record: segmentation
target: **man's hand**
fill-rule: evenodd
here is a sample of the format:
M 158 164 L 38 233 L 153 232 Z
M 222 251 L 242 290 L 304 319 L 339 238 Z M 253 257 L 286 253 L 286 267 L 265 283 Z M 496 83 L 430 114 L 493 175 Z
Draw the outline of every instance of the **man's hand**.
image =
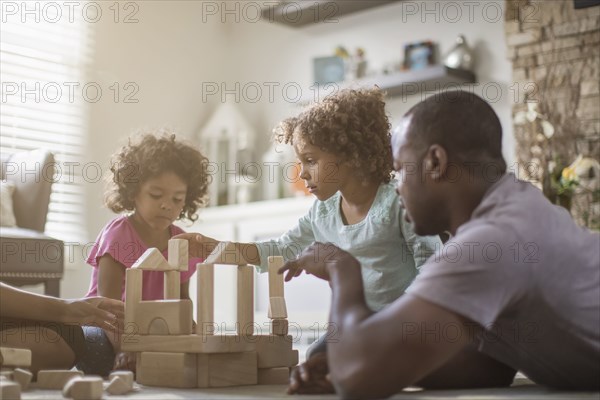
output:
M 290 384 L 288 388 L 288 394 L 326 394 L 335 393 L 335 390 L 329 378 L 329 370 L 327 362 L 327 353 L 321 352 L 314 355 L 305 362 L 294 368 L 290 376 Z
M 197 233 L 183 233 L 173 237 L 172 239 L 183 239 L 188 240 L 189 244 L 189 256 L 205 260 L 215 249 L 218 245 L 219 241 L 204 235 Z
M 354 264 L 359 266 L 358 261 L 349 253 L 339 248 L 331 243 L 322 243 L 316 242 L 311 245 L 302 251 L 296 260 L 287 262 L 279 271 L 280 274 L 288 271 L 285 277 L 285 282 L 289 281 L 293 278 L 299 276 L 304 271 L 319 278 L 329 281 L 330 277 L 328 267 L 331 264 Z

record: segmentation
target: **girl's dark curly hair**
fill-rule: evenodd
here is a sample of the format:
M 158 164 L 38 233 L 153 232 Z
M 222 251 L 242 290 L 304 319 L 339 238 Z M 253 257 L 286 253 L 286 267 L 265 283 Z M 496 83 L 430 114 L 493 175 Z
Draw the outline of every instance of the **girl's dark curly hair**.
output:
M 105 205 L 114 212 L 131 211 L 135 209 L 134 199 L 143 183 L 165 172 L 172 172 L 179 176 L 187 185 L 187 191 L 184 205 L 178 219 L 186 218 L 192 221 L 197 220 L 196 209 L 206 206 L 209 176 L 207 172 L 208 160 L 201 152 L 192 146 L 176 138 L 175 134 L 168 130 L 163 129 L 156 133 L 140 132 L 129 139 L 128 144 L 119 149 L 111 158 L 110 167 L 112 174 L 107 180 L 107 189 L 105 193 Z
M 324 151 L 338 155 L 355 169 L 358 176 L 364 181 L 371 180 L 389 183 L 393 167 L 391 144 L 390 123 L 385 111 L 384 93 L 376 87 L 372 89 L 345 89 L 326 97 L 323 101 L 312 105 L 298 116 L 286 119 L 273 130 L 276 142 L 291 144 L 305 142 L 319 147 Z

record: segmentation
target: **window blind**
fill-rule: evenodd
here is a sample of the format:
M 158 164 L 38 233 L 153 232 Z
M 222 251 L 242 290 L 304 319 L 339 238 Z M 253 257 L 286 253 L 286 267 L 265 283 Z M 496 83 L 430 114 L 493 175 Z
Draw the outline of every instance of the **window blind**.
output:
M 70 18 L 66 3 L 42 1 L 22 2 L 3 2 L 0 30 L 0 78 L 2 85 L 0 116 L 0 153 L 7 154 L 41 148 L 47 149 L 53 153 L 57 162 L 45 233 L 63 240 L 76 242 L 87 239 L 84 208 L 85 201 L 84 190 L 85 166 L 84 157 L 88 110 L 85 90 L 85 70 L 91 58 L 91 24 L 80 18 Z

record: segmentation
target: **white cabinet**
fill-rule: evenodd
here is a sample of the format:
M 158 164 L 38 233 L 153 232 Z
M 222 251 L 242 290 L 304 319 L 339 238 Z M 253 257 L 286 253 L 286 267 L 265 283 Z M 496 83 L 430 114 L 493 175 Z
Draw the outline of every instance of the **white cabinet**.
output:
M 181 223 L 178 225 L 189 232 L 198 232 L 222 241 L 251 242 L 266 240 L 278 237 L 296 224 L 299 218 L 307 212 L 314 200 L 312 196 L 210 208 L 200 211 L 198 220 L 192 224 Z M 303 275 L 284 285 L 289 318 L 291 334 L 303 336 L 303 341 L 323 333 L 328 317 L 331 298 L 331 292 L 328 284 L 312 276 Z M 215 320 L 225 322 L 227 330 L 233 329 L 231 323 L 235 321 L 236 293 L 236 276 L 233 268 L 227 266 L 217 267 L 215 279 Z M 266 334 L 267 329 L 268 285 L 268 275 L 256 273 L 255 278 L 255 320 Z M 194 297 L 196 293 L 195 278 L 190 285 L 190 292 Z

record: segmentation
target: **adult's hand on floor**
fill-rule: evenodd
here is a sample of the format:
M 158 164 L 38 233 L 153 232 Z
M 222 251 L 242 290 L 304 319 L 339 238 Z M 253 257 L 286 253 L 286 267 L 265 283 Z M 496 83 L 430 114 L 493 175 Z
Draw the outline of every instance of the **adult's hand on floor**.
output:
M 290 376 L 290 383 L 288 389 L 288 394 L 327 394 L 336 393 L 333 385 L 329 379 L 329 370 L 327 360 L 327 355 L 324 351 L 315 354 L 306 361 L 293 369 Z

